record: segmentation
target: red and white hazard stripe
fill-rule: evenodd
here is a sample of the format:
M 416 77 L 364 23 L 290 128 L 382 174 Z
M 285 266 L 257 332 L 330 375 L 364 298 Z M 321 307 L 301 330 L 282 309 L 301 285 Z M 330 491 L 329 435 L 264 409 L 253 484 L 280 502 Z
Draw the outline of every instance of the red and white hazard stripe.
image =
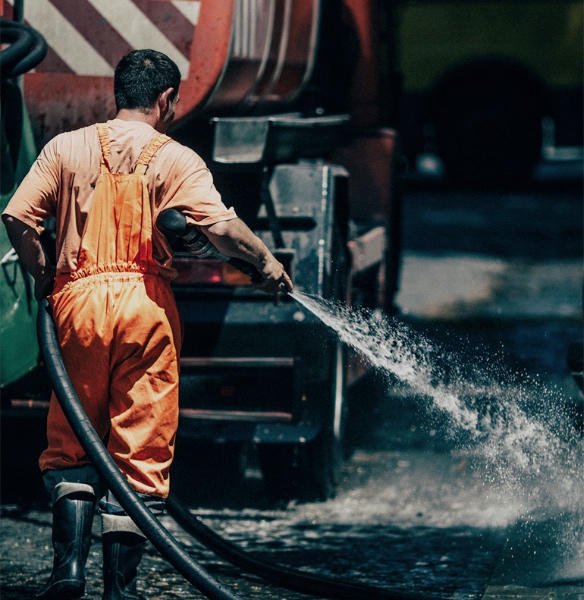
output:
M 49 46 L 47 57 L 37 68 L 38 72 L 46 71 L 110 77 L 121 57 L 133 49 L 150 48 L 163 52 L 176 62 L 184 79 L 188 77 L 190 52 L 195 28 L 199 15 L 201 0 L 27 0 L 24 5 L 25 21 L 44 36 Z M 6 0 L 5 5 L 5 17 L 11 18 L 13 0 Z

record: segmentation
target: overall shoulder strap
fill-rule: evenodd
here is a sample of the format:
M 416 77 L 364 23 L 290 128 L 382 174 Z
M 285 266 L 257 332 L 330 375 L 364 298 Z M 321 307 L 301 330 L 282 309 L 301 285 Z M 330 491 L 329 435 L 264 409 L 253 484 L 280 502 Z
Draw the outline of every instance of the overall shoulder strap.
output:
M 109 157 L 111 153 L 111 145 L 107 125 L 106 123 L 100 123 L 96 125 L 98 133 L 101 150 L 102 157 L 101 158 L 101 172 L 111 172 L 111 167 L 109 161 Z
M 135 167 L 134 172 L 140 174 L 145 174 L 150 161 L 159 148 L 172 139 L 164 134 L 159 134 L 140 155 Z

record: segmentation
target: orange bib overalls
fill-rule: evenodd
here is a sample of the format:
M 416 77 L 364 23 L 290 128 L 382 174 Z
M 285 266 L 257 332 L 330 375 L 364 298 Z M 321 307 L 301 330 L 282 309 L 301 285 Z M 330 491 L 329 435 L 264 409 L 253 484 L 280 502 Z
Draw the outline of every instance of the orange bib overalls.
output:
M 181 341 L 180 320 L 169 281 L 159 275 L 159 269 L 152 256 L 152 212 L 145 173 L 152 156 L 169 138 L 159 135 L 140 156 L 132 174 L 115 174 L 111 172 L 109 157 L 111 150 L 107 125 L 99 124 L 98 131 L 102 151 L 101 172 L 96 185 L 94 200 L 82 237 L 77 270 L 70 274 L 57 276 L 55 289 L 50 299 L 64 362 L 75 389 L 92 423 L 118 466 L 136 491 L 166 498 L 169 490 L 169 471 L 173 456 L 178 417 L 178 358 Z M 48 447 L 40 457 L 40 470 L 78 467 L 90 462 L 73 434 L 56 399 L 52 396 L 48 416 Z

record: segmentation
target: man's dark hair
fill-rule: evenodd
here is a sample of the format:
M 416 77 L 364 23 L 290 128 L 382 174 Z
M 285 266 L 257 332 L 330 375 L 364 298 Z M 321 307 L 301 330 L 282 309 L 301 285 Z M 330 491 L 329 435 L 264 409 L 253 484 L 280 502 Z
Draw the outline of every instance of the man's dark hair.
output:
M 116 106 L 118 111 L 122 109 L 146 111 L 153 108 L 159 95 L 169 88 L 175 88 L 171 99 L 172 101 L 178 91 L 181 77 L 178 67 L 169 57 L 162 53 L 151 49 L 134 50 L 123 57 L 115 69 L 114 80 L 114 91 Z

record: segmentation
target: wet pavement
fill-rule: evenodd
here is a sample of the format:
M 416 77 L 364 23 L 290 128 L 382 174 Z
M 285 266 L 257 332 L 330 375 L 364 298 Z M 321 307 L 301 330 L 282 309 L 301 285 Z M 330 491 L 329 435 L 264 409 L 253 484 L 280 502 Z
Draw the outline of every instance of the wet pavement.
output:
M 258 479 L 248 472 L 247 494 L 236 508 L 198 508 L 197 513 L 215 530 L 257 557 L 306 571 L 403 591 L 415 591 L 444 598 L 477 598 L 493 570 L 503 542 L 507 515 L 500 513 L 494 498 L 489 499 L 482 483 L 473 473 L 464 456 L 412 448 L 406 451 L 357 451 L 345 469 L 342 490 L 336 499 L 323 503 L 305 504 L 283 508 L 257 508 L 265 505 Z M 16 507 L 4 506 L 2 510 L 2 599 L 32 598 L 37 582 L 50 574 L 50 514 L 45 511 L 19 511 Z M 245 598 L 274 598 L 296 600 L 309 596 L 276 587 L 227 565 L 202 548 L 180 529 L 169 516 L 162 521 L 208 571 Z M 149 545 L 141 567 L 141 586 L 147 598 L 203 598 Z M 88 565 L 90 578 L 86 598 L 93 600 L 101 597 L 100 565 L 101 553 L 98 523 L 94 527 L 94 540 Z
M 557 477 L 546 471 L 524 481 L 506 481 L 504 469 L 495 478 L 483 455 L 459 444 L 448 435 L 447 426 L 412 395 L 380 378 L 369 381 L 356 390 L 352 424 L 353 454 L 346 464 L 337 498 L 321 503 L 273 505 L 264 496 L 260 475 L 250 455 L 243 481 L 206 491 L 204 481 L 185 498 L 207 524 L 257 557 L 314 573 L 445 599 L 526 600 L 545 599 L 584 600 L 584 562 L 582 505 L 576 465 L 557 465 Z M 398 298 L 402 322 L 479 363 L 497 354 L 510 371 L 525 372 L 549 389 L 574 430 L 581 429 L 582 398 L 566 364 L 568 344 L 582 338 L 582 192 L 579 186 L 543 183 L 518 190 L 470 192 L 410 181 L 405 194 L 403 270 Z M 1 505 L 0 573 L 1 597 L 7 600 L 29 599 L 51 571 L 50 514 L 41 494 L 33 504 L 10 502 Z M 204 549 L 167 516 L 162 521 L 206 569 L 243 598 L 293 600 L 312 597 L 278 587 L 229 565 Z M 140 569 L 140 591 L 148 600 L 203 599 L 149 544 Z M 101 599 L 101 543 L 97 518 L 88 566 L 87 600 Z M 22 428 L 23 438 L 36 434 L 33 427 Z M 581 436 L 570 436 L 571 444 L 581 445 Z M 572 476 L 574 487 L 565 487 Z
M 343 491 L 338 498 L 323 504 L 308 504 L 281 509 L 256 509 L 248 489 L 248 508 L 199 509 L 197 513 L 217 531 L 258 557 L 311 572 L 387 587 L 431 593 L 442 592 L 444 597 L 475 598 L 492 570 L 503 539 L 503 521 L 497 516 L 498 527 L 492 528 L 493 522 L 480 509 L 493 513 L 494 509 L 481 500 L 481 485 L 461 464 L 461 459 L 442 454 L 433 457 L 424 450 L 405 452 L 357 453 L 346 470 Z M 20 514 L 14 509 L 3 507 L 3 598 L 29 598 L 39 577 L 49 576 L 50 568 L 49 553 L 50 517 L 44 510 Z M 276 598 L 296 600 L 307 596 L 277 588 L 226 565 L 195 544 L 168 516 L 163 522 L 210 572 L 246 598 Z M 142 585 L 147 598 L 203 598 L 166 564 L 150 545 L 141 567 Z M 99 528 L 95 527 L 89 567 L 91 580 L 86 598 L 100 598 L 99 564 L 100 558 Z M 456 474 L 458 493 L 443 494 L 452 484 L 452 473 Z M 430 476 L 433 481 L 431 490 L 426 486 Z
M 509 528 L 506 538 L 506 543 L 484 597 L 487 600 L 509 597 L 513 591 L 523 598 L 547 598 L 553 592 L 555 598 L 562 598 L 566 600 L 581 600 L 584 591 L 583 587 L 584 525 L 581 512 L 565 512 L 552 515 L 536 513 L 524 516 Z

